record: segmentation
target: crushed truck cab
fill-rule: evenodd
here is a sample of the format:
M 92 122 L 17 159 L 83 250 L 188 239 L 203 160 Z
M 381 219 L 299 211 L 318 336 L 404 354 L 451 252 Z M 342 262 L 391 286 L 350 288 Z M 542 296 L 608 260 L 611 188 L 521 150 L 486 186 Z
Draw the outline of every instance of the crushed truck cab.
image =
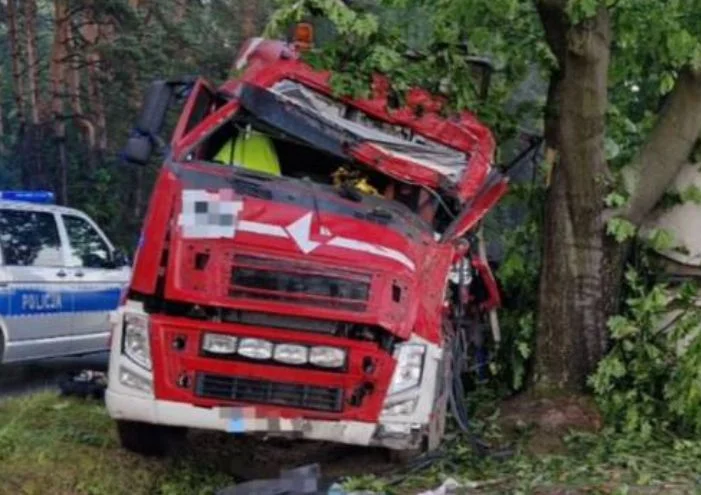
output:
M 446 118 L 439 113 L 445 101 L 418 88 L 409 92 L 404 108 L 388 109 L 388 81 L 377 75 L 370 100 L 335 97 L 329 85 L 329 73 L 312 70 L 288 43 L 254 38 L 245 45 L 236 64 L 242 75 L 217 89 L 201 78 L 185 83 L 188 94 L 150 200 L 128 294 L 114 316 L 106 403 L 125 447 L 145 453 L 161 451 L 169 438 L 191 427 L 249 434 L 283 435 L 353 444 L 382 446 L 397 450 L 436 448 L 443 434 L 452 374 L 453 350 L 465 314 L 482 314 L 499 306 L 499 295 L 487 262 L 479 256 L 470 237 L 481 219 L 506 191 L 506 180 L 493 166 L 495 145 L 491 133 L 469 111 Z M 147 92 L 141 118 L 124 154 L 129 162 L 146 163 L 177 85 L 160 81 Z M 263 136 L 276 154 L 268 163 L 260 156 L 247 167 L 246 146 L 251 135 Z

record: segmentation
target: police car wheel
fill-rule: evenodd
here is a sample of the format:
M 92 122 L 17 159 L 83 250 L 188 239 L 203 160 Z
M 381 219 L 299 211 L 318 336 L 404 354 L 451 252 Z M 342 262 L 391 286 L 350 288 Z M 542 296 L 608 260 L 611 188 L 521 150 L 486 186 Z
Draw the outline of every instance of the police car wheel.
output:
M 122 447 L 133 452 L 146 456 L 163 456 L 174 450 L 185 438 L 188 429 L 132 421 L 118 420 L 117 425 L 118 434 Z

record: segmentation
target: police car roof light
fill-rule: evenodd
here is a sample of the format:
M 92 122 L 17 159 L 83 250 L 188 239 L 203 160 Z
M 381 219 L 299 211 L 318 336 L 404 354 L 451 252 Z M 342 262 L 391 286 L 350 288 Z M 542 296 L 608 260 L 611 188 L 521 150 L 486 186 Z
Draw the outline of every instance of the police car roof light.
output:
M 54 204 L 55 200 L 54 193 L 49 191 L 0 191 L 0 200 L 18 201 L 43 204 Z

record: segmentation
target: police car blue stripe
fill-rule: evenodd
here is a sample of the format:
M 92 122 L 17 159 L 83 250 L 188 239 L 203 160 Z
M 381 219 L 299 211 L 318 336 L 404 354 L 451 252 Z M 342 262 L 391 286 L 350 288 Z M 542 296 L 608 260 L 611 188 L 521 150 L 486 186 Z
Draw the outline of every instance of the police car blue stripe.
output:
M 96 291 L 48 291 L 25 289 L 27 290 L 13 290 L 5 292 L 0 292 L 0 314 L 9 317 L 13 317 L 78 312 L 90 312 L 109 311 L 117 308 L 122 292 L 122 288 L 114 288 Z
M 75 292 L 73 295 L 74 299 L 74 312 L 100 311 L 107 311 L 117 308 L 121 294 L 119 287 L 114 289 L 110 289 L 98 291 Z

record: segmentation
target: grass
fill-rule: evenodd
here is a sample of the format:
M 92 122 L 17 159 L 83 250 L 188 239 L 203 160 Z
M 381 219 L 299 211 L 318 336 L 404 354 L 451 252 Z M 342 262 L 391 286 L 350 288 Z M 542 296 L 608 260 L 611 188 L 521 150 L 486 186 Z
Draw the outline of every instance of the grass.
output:
M 350 478 L 345 486 L 356 489 L 383 487 L 386 493 L 394 495 L 417 493 L 438 486 L 449 477 L 455 479 L 465 488 L 459 493 L 482 494 L 516 494 L 563 495 L 604 494 L 608 495 L 649 494 L 671 495 L 686 494 L 701 494 L 701 441 L 687 441 L 670 438 L 644 441 L 610 432 L 603 432 L 598 434 L 570 433 L 564 440 L 564 448 L 557 453 L 534 455 L 526 453 L 526 445 L 534 439 L 527 435 L 518 442 L 513 455 L 504 459 L 478 457 L 469 446 L 459 444 L 448 457 L 424 472 L 406 479 L 398 486 L 384 485 L 383 480 L 370 476 Z
M 151 495 L 200 494 L 215 493 L 216 489 L 232 484 L 232 477 L 211 470 L 205 465 L 182 458 L 163 460 L 143 458 L 120 449 L 113 424 L 101 402 L 59 398 L 55 393 L 47 392 L 0 402 L 0 494 L 102 495 L 107 494 Z
M 54 393 L 46 392 L 0 402 L 0 494 L 99 495 L 103 494 L 156 495 L 207 494 L 234 483 L 233 466 L 245 471 L 266 456 L 273 472 L 283 463 L 298 465 L 314 461 L 307 454 L 295 457 L 302 450 L 316 451 L 322 462 L 322 472 L 340 474 L 356 470 L 356 474 L 366 472 L 372 463 L 370 451 L 360 449 L 331 462 L 328 447 L 290 445 L 280 448 L 252 439 L 232 442 L 230 437 L 195 436 L 188 451 L 169 459 L 146 459 L 122 450 L 119 446 L 114 427 L 101 402 L 60 398 Z M 701 442 L 668 439 L 643 442 L 634 438 L 603 433 L 597 434 L 571 434 L 565 443 L 566 449 L 555 454 L 533 456 L 519 446 L 514 457 L 500 461 L 476 456 L 468 446 L 459 444 L 439 463 L 387 489 L 387 493 L 407 495 L 440 485 L 445 478 L 452 477 L 471 488 L 467 493 L 520 494 L 629 494 L 638 493 L 685 494 L 701 493 Z M 354 487 L 371 487 L 377 490 L 387 487 L 386 481 L 372 476 L 360 476 L 349 480 Z M 498 429 L 490 429 L 484 434 L 498 436 Z M 278 457 L 270 462 L 271 454 Z

